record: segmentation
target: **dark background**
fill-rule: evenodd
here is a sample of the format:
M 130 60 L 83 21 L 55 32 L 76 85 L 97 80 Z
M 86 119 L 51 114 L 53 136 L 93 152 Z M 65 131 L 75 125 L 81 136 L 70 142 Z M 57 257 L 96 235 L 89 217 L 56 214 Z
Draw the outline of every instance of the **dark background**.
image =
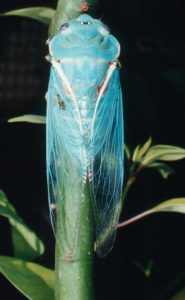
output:
M 184 130 L 185 102 L 185 2 L 178 0 L 174 1 L 158 0 L 126 0 L 106 1 L 100 0 L 99 5 L 99 10 L 97 14 L 111 28 L 112 32 L 119 40 L 122 46 L 121 62 L 122 66 L 122 82 L 124 94 L 125 122 L 126 143 L 134 148 L 136 144 L 142 143 L 151 135 L 155 144 L 168 144 L 185 147 Z M 45 114 L 46 104 L 44 97 L 47 87 L 49 71 L 49 66 L 43 57 L 48 53 L 44 42 L 47 38 L 47 27 L 35 21 L 22 18 L 8 17 L 0 19 L 0 126 L 0 185 L 25 221 L 42 239 L 46 246 L 46 254 L 37 261 L 52 268 L 54 263 L 54 240 L 50 224 L 47 200 L 45 168 L 45 126 L 41 125 L 19 124 L 7 124 L 7 118 L 27 113 Z M 114 249 L 108 257 L 102 260 L 95 258 L 95 277 L 96 299 L 116 300 L 162 300 L 169 299 L 171 294 L 185 285 L 185 241 L 184 237 L 185 216 L 177 214 L 167 214 L 161 213 L 119 230 Z M 176 173 L 165 182 L 155 171 L 147 170 L 142 173 L 127 197 L 122 219 L 126 219 L 166 199 L 185 196 L 184 180 L 185 176 L 185 162 L 181 161 L 171 164 L 175 169 Z M 6 220 L 0 218 L 1 233 L 0 254 L 5 255 L 12 255 L 9 228 Z M 0 299 L 24 299 L 1 275 L 0 286 Z M 0 7 L 1 12 L 12 9 L 25 7 L 25 0 L 7 1 L 1 0 Z M 28 0 L 26 6 L 55 6 L 54 1 Z M 146 267 L 152 260 L 153 265 L 150 277 L 148 279 L 138 266 L 137 262 Z

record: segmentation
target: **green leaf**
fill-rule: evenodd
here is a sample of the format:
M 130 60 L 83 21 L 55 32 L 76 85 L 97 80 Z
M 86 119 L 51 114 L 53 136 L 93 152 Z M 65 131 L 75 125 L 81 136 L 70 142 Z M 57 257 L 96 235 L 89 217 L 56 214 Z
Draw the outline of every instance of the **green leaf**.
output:
M 174 170 L 166 164 L 161 162 L 154 162 L 147 165 L 148 168 L 153 168 L 157 170 L 165 180 L 166 179 L 171 175 L 174 174 Z
M 152 138 L 150 137 L 143 146 L 140 147 L 138 155 L 138 159 L 142 158 L 148 150 L 150 147 L 152 142 Z
M 152 138 L 150 137 L 143 146 L 139 145 L 137 145 L 136 149 L 134 151 L 132 160 L 134 161 L 132 162 L 136 162 L 139 161 L 148 150 L 150 147 L 152 142 Z
M 129 148 L 125 143 L 124 148 L 124 149 L 127 160 L 130 160 L 131 156 L 131 153 Z
M 118 225 L 118 227 L 124 227 L 133 223 L 141 219 L 154 213 L 165 212 L 170 212 L 181 213 L 185 214 L 185 198 L 175 198 L 163 202 L 148 210 L 140 214 L 135 216 L 130 219 L 123 222 Z
M 185 214 L 185 198 L 176 198 L 168 200 L 154 207 L 152 210 L 153 213 L 160 212 L 172 212 L 181 213 Z
M 150 163 L 156 161 L 174 161 L 179 160 L 185 158 L 185 149 L 179 147 L 168 145 L 155 145 L 150 148 L 144 157 L 140 162 L 141 162 L 141 164 L 146 166 Z
M 14 253 L 16 257 L 29 260 L 32 260 L 37 257 L 43 254 L 44 252 L 44 246 L 42 242 L 35 234 L 35 233 L 28 228 L 23 221 L 18 215 L 15 209 L 8 200 L 3 192 L 3 191 L 0 190 L 0 215 L 5 217 L 8 218 L 10 225 L 11 223 L 12 229 L 12 240 L 14 249 Z
M 46 25 L 49 25 L 55 13 L 55 10 L 49 7 L 28 7 L 30 8 L 26 8 L 15 10 L 10 11 L 0 14 L 1 17 L 6 16 L 17 16 L 30 18 L 38 21 Z
M 0 271 L 19 291 L 26 296 L 27 299 L 34 300 L 54 300 L 54 272 L 51 270 L 37 264 L 28 262 L 14 258 L 4 256 L 0 256 Z
M 184 288 L 178 292 L 173 296 L 169 299 L 171 300 L 184 300 L 185 298 L 185 288 Z
M 133 162 L 137 162 L 138 161 L 138 157 L 139 153 L 140 145 L 137 145 L 133 153 L 132 160 Z
M 9 123 L 18 122 L 26 122 L 40 124 L 46 124 L 46 118 L 45 116 L 37 115 L 23 115 L 21 116 L 17 116 L 19 117 L 12 118 L 8 120 Z

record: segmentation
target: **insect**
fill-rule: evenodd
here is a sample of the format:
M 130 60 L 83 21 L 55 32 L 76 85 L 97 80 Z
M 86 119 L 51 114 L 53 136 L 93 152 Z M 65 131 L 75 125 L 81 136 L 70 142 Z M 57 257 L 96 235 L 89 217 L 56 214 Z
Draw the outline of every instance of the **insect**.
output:
M 56 214 L 57 208 L 61 210 L 62 229 L 63 233 L 67 232 L 68 240 L 64 248 L 64 253 L 73 253 L 77 247 L 76 242 L 76 236 L 80 234 L 79 222 L 81 215 L 81 208 L 79 204 L 84 202 L 84 187 L 89 183 L 91 192 L 91 200 L 93 204 L 96 233 L 95 249 L 98 255 L 103 257 L 111 250 L 115 237 L 120 211 L 123 180 L 123 143 L 123 119 L 122 96 L 119 77 L 119 70 L 117 60 L 120 53 L 120 45 L 114 36 L 110 34 L 109 29 L 99 20 L 93 18 L 86 14 L 82 14 L 76 19 L 62 25 L 58 34 L 49 41 L 49 51 L 51 67 L 48 91 L 47 116 L 47 174 L 50 208 L 53 226 L 57 226 Z M 72 220 L 68 218 L 72 206 L 75 211 Z

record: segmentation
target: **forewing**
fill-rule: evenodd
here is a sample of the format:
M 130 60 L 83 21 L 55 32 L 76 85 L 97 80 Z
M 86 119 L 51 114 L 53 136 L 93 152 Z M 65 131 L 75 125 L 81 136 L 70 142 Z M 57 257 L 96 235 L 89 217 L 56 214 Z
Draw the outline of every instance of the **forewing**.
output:
M 81 150 L 82 144 L 76 110 L 72 100 L 67 93 L 56 70 L 52 66 L 50 77 L 48 93 L 47 116 L 47 171 L 48 189 L 50 210 L 53 227 L 56 231 L 57 223 L 56 216 L 56 211 L 60 209 L 60 214 L 57 214 L 60 218 L 60 236 L 67 239 L 66 243 L 60 246 L 65 248 L 62 253 L 74 254 L 77 248 L 76 239 L 76 235 L 78 230 L 79 214 L 80 205 L 76 205 L 79 200 L 79 194 L 81 195 L 83 187 L 82 176 L 83 176 Z M 71 211 L 75 211 L 75 207 L 77 208 L 73 217 L 70 216 Z M 73 184 L 71 184 L 71 176 L 73 179 Z M 71 210 L 71 206 L 73 206 L 73 210 Z
M 114 241 L 120 214 L 121 202 L 121 197 L 123 181 L 123 146 L 124 142 L 123 123 L 122 93 L 120 88 L 119 73 L 116 68 L 108 84 L 108 86 L 99 104 L 93 126 L 92 153 L 93 160 L 92 165 L 93 174 L 92 179 L 92 194 L 95 213 L 96 229 L 96 251 L 98 255 L 102 257 L 108 254 L 112 247 Z

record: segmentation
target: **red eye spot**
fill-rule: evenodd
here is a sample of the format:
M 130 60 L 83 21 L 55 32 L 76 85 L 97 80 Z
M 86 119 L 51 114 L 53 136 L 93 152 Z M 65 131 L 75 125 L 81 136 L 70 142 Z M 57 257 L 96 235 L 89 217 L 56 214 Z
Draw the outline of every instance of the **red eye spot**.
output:
M 90 6 L 88 2 L 87 1 L 83 1 L 80 5 L 79 9 L 80 9 L 81 12 L 85 12 L 89 10 L 89 6 Z

